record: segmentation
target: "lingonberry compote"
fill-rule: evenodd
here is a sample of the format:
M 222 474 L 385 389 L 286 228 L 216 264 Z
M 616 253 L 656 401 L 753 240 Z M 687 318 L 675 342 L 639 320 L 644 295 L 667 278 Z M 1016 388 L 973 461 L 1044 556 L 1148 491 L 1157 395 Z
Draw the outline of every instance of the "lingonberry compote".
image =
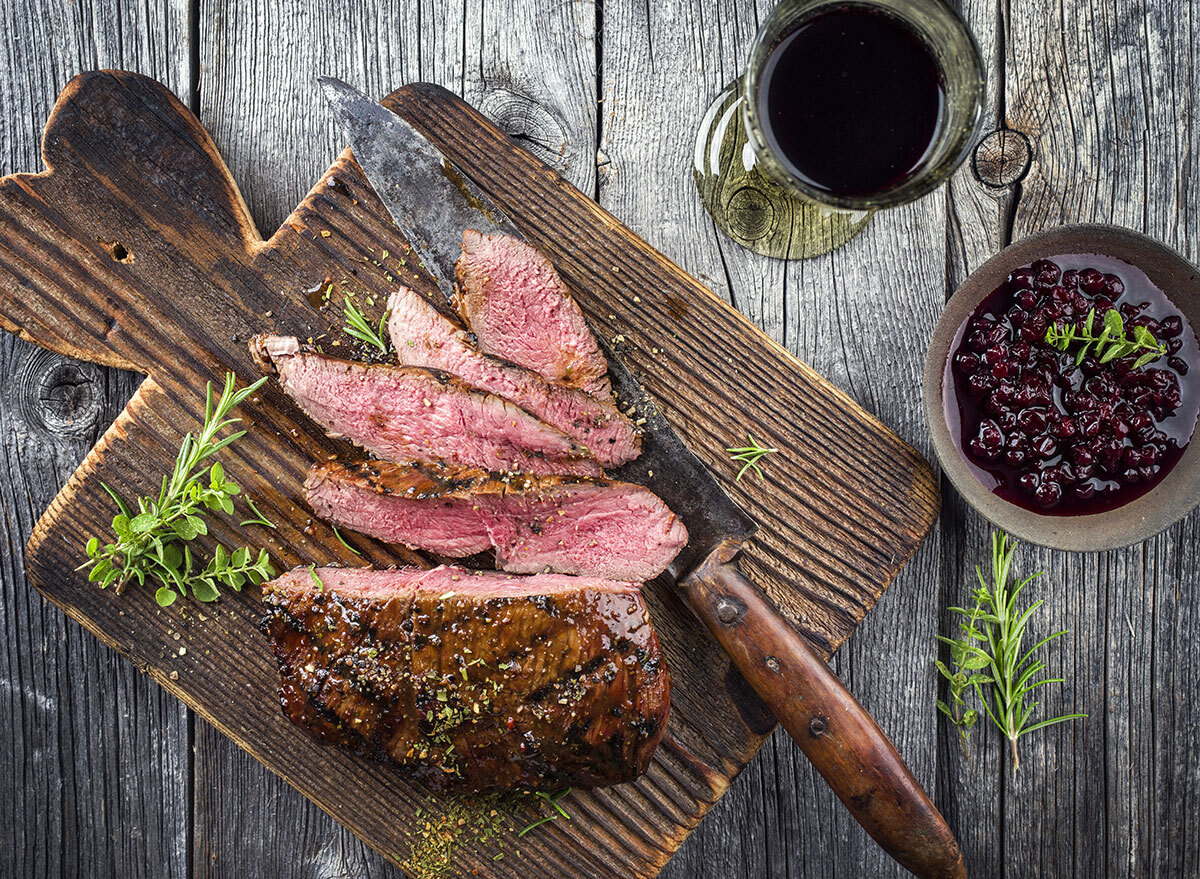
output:
M 952 435 L 979 478 L 1001 497 L 1024 508 L 1051 515 L 1082 515 L 1114 509 L 1144 494 L 1157 485 L 1179 460 L 1193 435 L 1199 408 L 1200 347 L 1189 323 L 1142 271 L 1124 262 L 1099 255 L 1061 255 L 1019 267 L 981 303 L 956 336 L 948 366 L 943 395 Z M 1105 314 L 1114 309 L 1120 313 L 1125 337 L 1164 346 L 1165 352 L 1139 365 L 1138 361 L 1153 350 L 1145 346 L 1107 361 L 1092 349 L 1079 361 L 1083 340 L 1072 341 L 1064 351 L 1046 341 L 1049 327 L 1086 336 L 1092 310 L 1091 336 L 1102 333 Z M 1134 328 L 1143 326 L 1152 339 Z

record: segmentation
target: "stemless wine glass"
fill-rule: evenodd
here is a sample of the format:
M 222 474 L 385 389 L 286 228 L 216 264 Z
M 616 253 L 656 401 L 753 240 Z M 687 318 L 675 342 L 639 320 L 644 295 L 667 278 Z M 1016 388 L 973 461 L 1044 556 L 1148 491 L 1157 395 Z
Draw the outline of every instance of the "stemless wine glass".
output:
M 909 203 L 942 184 L 962 162 L 972 145 L 981 121 L 984 75 L 978 44 L 961 18 L 941 0 L 784 0 L 771 11 L 756 36 L 745 73 L 725 88 L 707 109 L 697 136 L 694 159 L 694 179 L 706 208 L 721 229 L 738 243 L 755 251 L 775 258 L 804 258 L 820 255 L 843 245 L 865 227 L 876 209 Z M 846 9 L 880 13 L 900 22 L 922 43 L 937 67 L 944 101 L 931 145 L 915 168 L 885 189 L 864 194 L 836 194 L 820 189 L 789 169 L 786 158 L 776 153 L 764 131 L 759 92 L 767 64 L 779 43 L 817 15 Z

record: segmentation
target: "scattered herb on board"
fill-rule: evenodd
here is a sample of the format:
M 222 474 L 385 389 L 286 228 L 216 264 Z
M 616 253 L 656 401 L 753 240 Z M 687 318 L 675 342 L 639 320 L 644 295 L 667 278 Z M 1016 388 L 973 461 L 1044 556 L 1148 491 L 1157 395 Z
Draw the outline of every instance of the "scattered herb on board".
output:
M 332 526 L 333 533 L 339 542 L 345 547 L 356 555 L 363 555 L 360 551 L 356 549 L 347 542 L 341 534 L 337 526 Z
M 570 793 L 572 788 L 568 787 L 554 794 L 550 794 L 541 791 L 535 792 L 537 797 L 550 805 L 555 811 L 532 822 L 518 832 L 518 838 L 524 837 L 527 833 L 548 822 L 556 820 L 561 816 L 567 820 L 571 820 L 570 816 L 561 805 L 559 801 Z
M 246 433 L 240 430 L 218 440 L 219 432 L 241 421 L 228 415 L 265 382 L 265 378 L 235 392 L 236 376 L 228 372 L 220 399 L 215 401 L 212 383 L 208 382 L 204 422 L 198 438 L 189 433 L 184 437 L 172 474 L 164 476 L 158 497 L 138 497 L 135 513 L 108 484 L 101 484 L 120 510 L 111 523 L 117 540 L 104 545 L 94 536 L 86 544 L 87 561 L 76 570 L 90 568 L 88 579 L 104 588 L 113 585 L 119 593 L 134 579 L 142 586 L 148 580 L 160 584 L 154 596 L 161 606 L 171 605 L 181 593 L 205 602 L 217 599 L 222 585 L 239 591 L 247 580 L 257 584 L 275 574 L 265 549 L 255 555 L 246 547 L 230 551 L 218 545 L 211 560 L 200 569 L 187 543 L 209 532 L 204 518 L 210 510 L 233 514 L 233 497 L 240 493 L 239 485 L 226 480 L 223 466 L 217 461 L 207 470 L 200 465 Z
M 245 520 L 239 523 L 239 527 L 245 527 L 249 525 L 258 525 L 277 530 L 277 526 L 266 518 L 264 514 L 257 508 L 251 498 L 245 496 L 244 501 L 254 515 L 254 518 Z
M 493 843 L 499 848 L 504 848 L 504 835 L 515 830 L 511 817 L 518 803 L 518 794 L 490 794 L 479 797 L 460 795 L 417 811 L 415 824 L 409 834 L 411 842 L 409 856 L 401 862 L 404 869 L 416 879 L 446 879 L 456 873 L 454 861 L 459 851 L 467 845 L 487 845 Z M 491 856 L 493 861 L 503 860 L 504 852 L 500 851 Z
M 1002 532 L 992 534 L 992 583 L 990 589 L 980 568 L 975 567 L 980 586 L 973 593 L 975 608 L 950 607 L 950 611 L 968 620 L 960 628 L 962 638 L 938 638 L 949 646 L 956 672 L 966 677 L 959 694 L 969 685 L 978 697 L 987 716 L 1010 743 L 1014 775 L 1019 767 L 1018 740 L 1024 735 L 1049 726 L 1088 715 L 1076 713 L 1030 722 L 1033 713 L 1040 703 L 1029 700 L 1035 690 L 1046 685 L 1063 682 L 1064 678 L 1038 678 L 1046 669 L 1046 662 L 1033 656 L 1041 648 L 1065 634 L 1065 630 L 1052 633 L 1025 650 L 1024 645 L 1029 618 L 1045 603 L 1040 599 L 1021 610 L 1016 602 L 1027 586 L 1042 574 L 1037 572 L 1014 585 L 1010 582 L 1013 555 L 1018 544 Z M 955 715 L 942 702 L 938 707 L 954 721 Z M 965 712 L 956 723 L 962 731 Z M 939 672 L 950 671 L 939 662 Z M 957 685 L 951 675 L 951 688 Z
M 1099 336 L 1094 331 L 1096 312 L 1092 307 L 1081 330 L 1072 323 L 1063 324 L 1056 322 L 1047 328 L 1045 342 L 1060 351 L 1066 351 L 1073 343 L 1084 342 L 1076 354 L 1076 365 L 1081 363 L 1090 351 L 1103 363 L 1141 351 L 1143 352 L 1134 363 L 1134 368 L 1138 368 L 1166 354 L 1167 350 L 1164 342 L 1158 341 L 1146 327 L 1138 325 L 1133 326 L 1131 339 L 1126 332 L 1123 317 L 1116 308 L 1105 311 Z
M 762 447 L 754 437 L 748 432 L 749 445 L 743 447 L 727 448 L 726 452 L 730 454 L 732 460 L 743 464 L 735 479 L 738 483 L 747 470 L 753 469 L 758 475 L 760 479 L 765 479 L 764 475 L 758 465 L 759 461 L 767 455 L 777 453 L 779 449 Z
M 346 322 L 345 333 L 364 343 L 378 348 L 381 353 L 386 354 L 388 350 L 388 345 L 383 339 L 384 328 L 390 309 L 384 312 L 379 321 L 378 328 L 373 328 L 367 321 L 363 314 L 348 297 L 344 303 L 344 317 Z

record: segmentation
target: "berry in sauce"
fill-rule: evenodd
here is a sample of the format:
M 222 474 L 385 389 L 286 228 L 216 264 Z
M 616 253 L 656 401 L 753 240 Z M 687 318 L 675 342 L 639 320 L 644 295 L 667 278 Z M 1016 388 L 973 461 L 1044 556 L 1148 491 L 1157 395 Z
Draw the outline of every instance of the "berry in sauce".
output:
M 974 471 L 996 494 L 1022 507 L 1051 515 L 1087 515 L 1116 508 L 1150 491 L 1178 462 L 1194 431 L 1200 404 L 1200 390 L 1186 377 L 1197 374 L 1200 346 L 1189 323 L 1142 271 L 1124 262 L 1098 255 L 1069 255 L 1040 260 L 1017 269 L 980 304 L 958 333 L 948 362 L 944 390 L 947 417 L 956 441 Z M 1125 339 L 1143 341 L 1135 351 L 1105 360 L 1093 344 L 1081 359 L 1084 340 L 1102 333 L 1106 313 L 1119 312 Z M 1057 335 L 1069 330 L 1075 337 L 1056 346 L 1047 341 L 1047 330 Z

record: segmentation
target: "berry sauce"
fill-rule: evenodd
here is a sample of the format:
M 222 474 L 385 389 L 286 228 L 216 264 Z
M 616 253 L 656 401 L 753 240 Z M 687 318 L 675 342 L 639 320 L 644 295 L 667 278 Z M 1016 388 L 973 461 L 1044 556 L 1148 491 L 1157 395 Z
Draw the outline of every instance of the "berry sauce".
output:
M 1200 402 L 1196 379 L 1200 374 L 1200 346 L 1188 321 L 1140 269 L 1121 261 L 1098 255 L 1062 255 L 1019 267 L 981 303 L 956 336 L 944 378 L 944 403 L 952 435 L 976 475 L 1000 497 L 1024 508 L 1051 515 L 1082 515 L 1112 510 L 1152 490 L 1177 463 L 1194 434 Z M 1141 325 L 1166 347 L 1166 355 L 1135 368 L 1140 351 L 1103 363 L 1091 352 L 1077 365 L 1078 341 L 1062 352 L 1045 342 L 1047 327 L 1073 325 L 1083 333 L 1089 312 L 1095 308 L 1094 333 L 1101 332 L 1105 312 L 1119 309 L 1128 335 Z

